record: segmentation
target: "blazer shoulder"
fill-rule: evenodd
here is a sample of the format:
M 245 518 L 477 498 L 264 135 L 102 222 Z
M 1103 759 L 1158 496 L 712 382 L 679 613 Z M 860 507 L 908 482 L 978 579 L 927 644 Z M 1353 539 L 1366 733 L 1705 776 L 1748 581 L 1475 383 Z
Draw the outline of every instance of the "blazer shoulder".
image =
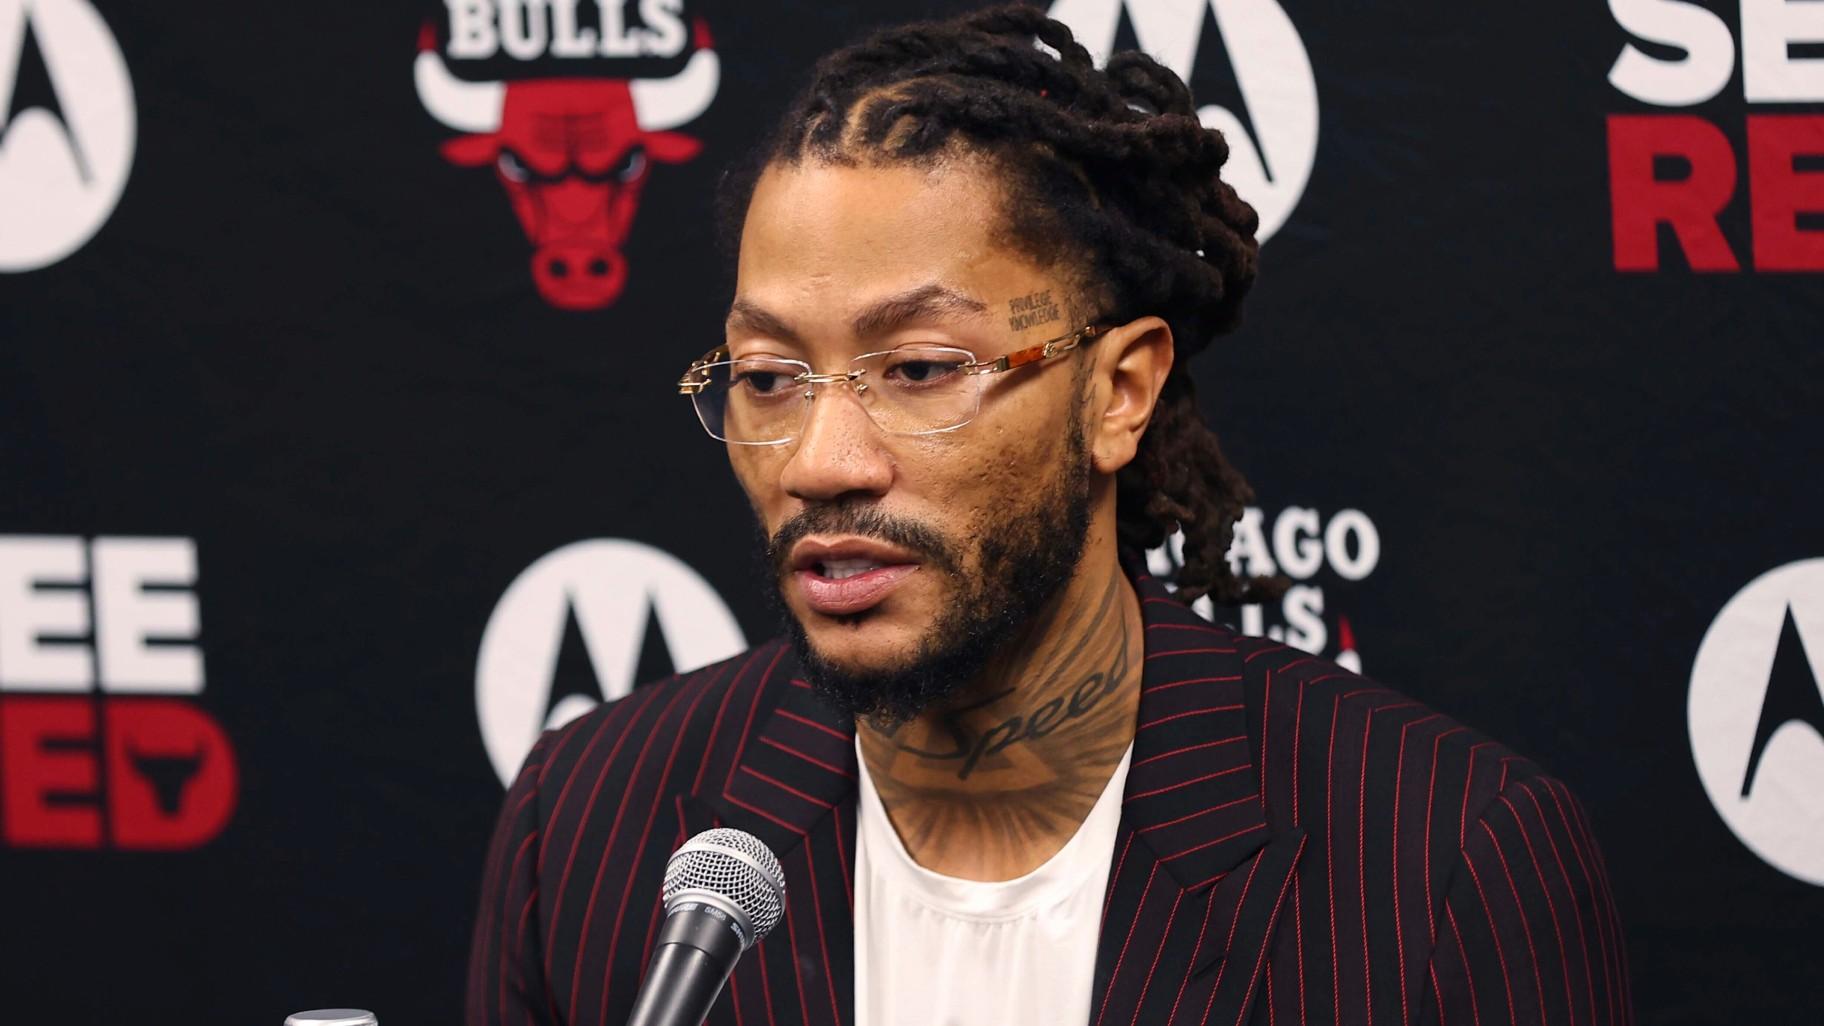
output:
M 543 732 L 527 765 L 538 764 L 536 787 L 545 793 L 561 788 L 573 778 L 599 779 L 620 794 L 637 776 L 644 777 L 657 749 L 665 765 L 693 769 L 733 753 L 756 708 L 767 703 L 776 689 L 778 670 L 790 656 L 784 639 L 774 639 L 714 664 L 640 686 L 570 722 Z
M 1266 639 L 1238 636 L 1237 655 L 1242 662 L 1250 725 L 1269 815 L 1309 826 L 1312 790 L 1320 787 L 1319 798 L 1344 786 L 1363 816 L 1407 814 L 1422 801 L 1421 813 L 1405 819 L 1456 835 L 1464 823 L 1473 823 L 1510 784 L 1546 775 L 1540 766 L 1490 736 L 1377 681 L 1331 661 Z

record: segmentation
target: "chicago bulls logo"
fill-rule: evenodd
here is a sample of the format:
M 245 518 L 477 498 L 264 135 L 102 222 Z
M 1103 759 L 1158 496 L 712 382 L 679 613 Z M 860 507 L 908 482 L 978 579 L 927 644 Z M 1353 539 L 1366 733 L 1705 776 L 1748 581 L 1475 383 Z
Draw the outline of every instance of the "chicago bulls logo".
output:
M 462 167 L 492 166 L 533 249 L 530 271 L 541 296 L 555 307 L 570 310 L 596 310 L 614 303 L 624 289 L 628 268 L 622 252 L 648 172 L 654 163 L 675 164 L 695 158 L 702 146 L 696 139 L 670 130 L 696 119 L 716 96 L 720 68 L 706 26 L 698 20 L 691 35 L 693 51 L 679 73 L 663 79 L 556 77 L 510 81 L 468 81 L 453 74 L 437 51 L 435 30 L 427 24 L 421 34 L 414 72 L 417 93 L 426 110 L 446 127 L 469 133 L 447 141 L 440 150 L 448 161 Z M 570 38 L 553 33 L 552 52 L 580 31 L 570 25 Z

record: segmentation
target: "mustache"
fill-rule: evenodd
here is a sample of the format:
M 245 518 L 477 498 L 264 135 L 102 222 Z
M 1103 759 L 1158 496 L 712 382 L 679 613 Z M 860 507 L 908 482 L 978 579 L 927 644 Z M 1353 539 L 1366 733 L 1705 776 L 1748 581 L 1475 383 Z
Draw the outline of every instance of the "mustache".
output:
M 916 520 L 886 513 L 873 506 L 854 503 L 810 505 L 785 521 L 766 543 L 766 558 L 776 574 L 783 575 L 789 567 L 791 549 L 800 541 L 811 534 L 843 534 L 867 537 L 886 542 L 915 554 L 927 563 L 952 574 L 961 574 L 961 560 L 957 548 L 938 531 Z

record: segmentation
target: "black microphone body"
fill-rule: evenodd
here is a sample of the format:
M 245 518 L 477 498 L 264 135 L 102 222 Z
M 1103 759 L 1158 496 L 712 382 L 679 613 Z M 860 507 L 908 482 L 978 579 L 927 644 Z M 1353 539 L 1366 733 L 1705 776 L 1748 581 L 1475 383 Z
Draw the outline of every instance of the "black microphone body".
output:
M 767 935 L 784 916 L 785 877 L 776 856 L 757 837 L 724 826 L 706 831 L 686 841 L 668 860 L 661 894 L 666 916 L 627 1026 L 701 1026 L 741 955 Z
M 743 950 L 743 940 L 734 921 L 724 912 L 705 902 L 683 902 L 670 911 L 661 928 L 648 969 L 627 1026 L 701 1026 Z

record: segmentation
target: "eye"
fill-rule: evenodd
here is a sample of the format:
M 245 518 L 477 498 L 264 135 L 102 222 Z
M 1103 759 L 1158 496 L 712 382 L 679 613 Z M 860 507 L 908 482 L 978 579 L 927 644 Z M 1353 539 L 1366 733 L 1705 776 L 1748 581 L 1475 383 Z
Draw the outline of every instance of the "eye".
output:
M 788 388 L 792 383 L 793 375 L 779 368 L 762 366 L 760 367 L 736 368 L 732 379 L 734 384 L 757 396 L 767 396 L 779 394 Z
M 964 361 L 961 356 L 948 353 L 920 353 L 915 350 L 890 353 L 882 374 L 885 379 L 894 384 L 906 386 L 926 386 L 945 382 L 960 375 Z
M 634 146 L 610 169 L 609 174 L 620 182 L 629 182 L 639 177 L 645 170 L 647 162 L 643 146 Z
M 516 154 L 509 150 L 502 148 L 497 158 L 497 167 L 501 175 L 510 181 L 522 183 L 528 180 L 531 176 L 530 171 Z

